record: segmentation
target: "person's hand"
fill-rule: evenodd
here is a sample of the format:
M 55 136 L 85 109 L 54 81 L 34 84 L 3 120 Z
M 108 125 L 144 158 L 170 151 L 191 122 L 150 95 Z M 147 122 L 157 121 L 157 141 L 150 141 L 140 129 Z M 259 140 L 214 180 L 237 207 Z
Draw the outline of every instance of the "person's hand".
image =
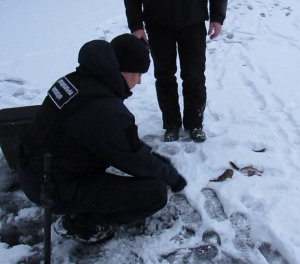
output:
M 176 183 L 172 186 L 171 185 L 171 190 L 174 192 L 179 192 L 184 189 L 187 184 L 186 180 L 180 175 L 179 176 L 179 177 Z
M 137 30 L 133 32 L 132 31 L 132 35 L 136 36 L 137 38 L 142 39 L 148 44 L 149 44 L 146 34 L 144 30 L 145 29 L 140 29 L 138 30 Z
M 209 28 L 208 35 L 209 35 L 211 39 L 213 39 L 219 36 L 219 35 L 221 31 L 222 26 L 221 23 L 217 22 L 211 22 L 209 26 Z

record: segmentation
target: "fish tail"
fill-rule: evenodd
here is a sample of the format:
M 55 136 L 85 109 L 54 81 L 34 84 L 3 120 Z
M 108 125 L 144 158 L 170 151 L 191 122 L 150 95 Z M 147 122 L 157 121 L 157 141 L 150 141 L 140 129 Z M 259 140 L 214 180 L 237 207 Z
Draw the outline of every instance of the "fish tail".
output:
M 230 161 L 230 165 L 236 170 L 240 170 L 240 168 L 234 164 L 234 163 Z

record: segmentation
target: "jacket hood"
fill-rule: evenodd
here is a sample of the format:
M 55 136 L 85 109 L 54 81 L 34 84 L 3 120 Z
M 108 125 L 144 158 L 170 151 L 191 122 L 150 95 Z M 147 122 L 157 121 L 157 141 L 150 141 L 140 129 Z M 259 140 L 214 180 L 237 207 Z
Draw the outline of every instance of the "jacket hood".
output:
M 105 84 L 110 87 L 117 96 L 122 99 L 126 98 L 124 84 L 121 73 L 119 69 L 119 64 L 117 59 L 113 48 L 111 44 L 103 40 L 92 40 L 92 41 L 85 43 L 82 47 L 79 52 L 78 58 L 78 62 L 80 65 L 77 69 L 78 72 L 88 75 L 97 79 L 101 82 Z

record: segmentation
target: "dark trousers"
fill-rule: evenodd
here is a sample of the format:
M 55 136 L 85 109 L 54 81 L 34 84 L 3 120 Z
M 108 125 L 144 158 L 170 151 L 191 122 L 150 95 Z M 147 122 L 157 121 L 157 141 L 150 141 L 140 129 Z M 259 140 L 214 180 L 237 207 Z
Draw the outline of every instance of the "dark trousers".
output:
M 206 38 L 207 32 L 204 22 L 181 29 L 166 28 L 155 25 L 147 25 L 146 28 L 149 40 L 150 48 L 154 66 L 154 75 L 156 79 L 156 87 L 158 102 L 162 112 L 163 124 L 164 129 L 181 127 L 182 123 L 180 108 L 178 100 L 178 85 L 176 79 L 177 66 L 176 62 L 178 50 L 181 71 L 180 74 L 182 81 L 183 102 L 184 106 L 183 113 L 183 126 L 187 129 L 198 128 L 202 128 L 203 118 L 203 114 L 206 103 L 205 68 L 206 56 L 205 58 L 206 44 Z
M 110 224 L 117 224 L 128 223 L 143 219 L 152 215 L 164 207 L 167 202 L 167 189 L 165 184 L 159 180 L 119 176 L 107 173 L 104 173 L 81 178 L 81 180 L 67 183 L 55 183 L 54 200 L 54 205 L 51 210 L 55 214 L 77 215 L 79 220 L 87 225 Z M 33 173 L 30 169 L 23 166 L 19 162 L 18 173 L 18 178 L 25 193 L 30 200 L 36 204 L 41 205 L 40 198 L 41 190 L 41 186 L 43 182 L 43 176 Z
M 81 214 L 81 217 L 86 219 L 91 224 L 103 224 L 107 223 L 112 224 L 117 224 L 128 223 L 144 219 L 152 215 L 164 207 L 167 202 L 167 189 L 164 183 L 155 179 L 145 179 L 134 177 L 125 177 L 106 173 L 101 175 L 95 175 L 81 181 L 74 199 L 68 205 L 65 209 L 66 214 Z

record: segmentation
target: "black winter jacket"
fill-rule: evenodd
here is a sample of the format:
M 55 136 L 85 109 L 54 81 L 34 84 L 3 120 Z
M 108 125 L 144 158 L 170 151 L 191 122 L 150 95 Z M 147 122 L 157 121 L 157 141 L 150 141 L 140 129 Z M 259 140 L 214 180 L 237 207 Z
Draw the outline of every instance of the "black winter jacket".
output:
M 210 19 L 211 22 L 218 22 L 222 24 L 226 16 L 227 0 L 129 0 L 124 0 L 129 29 L 133 32 L 134 31 L 143 28 L 143 21 L 147 24 L 155 24 L 170 28 L 180 29 Z M 208 10 L 208 1 L 209 1 L 209 13 Z
M 43 155 L 50 151 L 53 157 L 54 182 L 58 189 L 59 204 L 72 198 L 81 179 L 90 175 L 104 173 L 107 168 L 111 166 L 136 177 L 147 178 L 156 178 L 171 186 L 175 184 L 179 176 L 177 171 L 171 164 L 165 163 L 151 153 L 151 148 L 139 139 L 134 117 L 122 102 L 131 93 L 119 70 L 117 61 L 111 45 L 105 41 L 97 40 L 87 49 L 82 49 L 79 58 L 80 67 L 74 72 L 65 76 L 64 80 L 68 81 L 80 92 L 67 103 L 60 110 L 47 95 L 29 131 L 22 139 L 22 144 L 27 154 L 27 165 L 38 178 L 43 176 Z M 68 186 L 68 188 L 60 188 L 60 186 Z

